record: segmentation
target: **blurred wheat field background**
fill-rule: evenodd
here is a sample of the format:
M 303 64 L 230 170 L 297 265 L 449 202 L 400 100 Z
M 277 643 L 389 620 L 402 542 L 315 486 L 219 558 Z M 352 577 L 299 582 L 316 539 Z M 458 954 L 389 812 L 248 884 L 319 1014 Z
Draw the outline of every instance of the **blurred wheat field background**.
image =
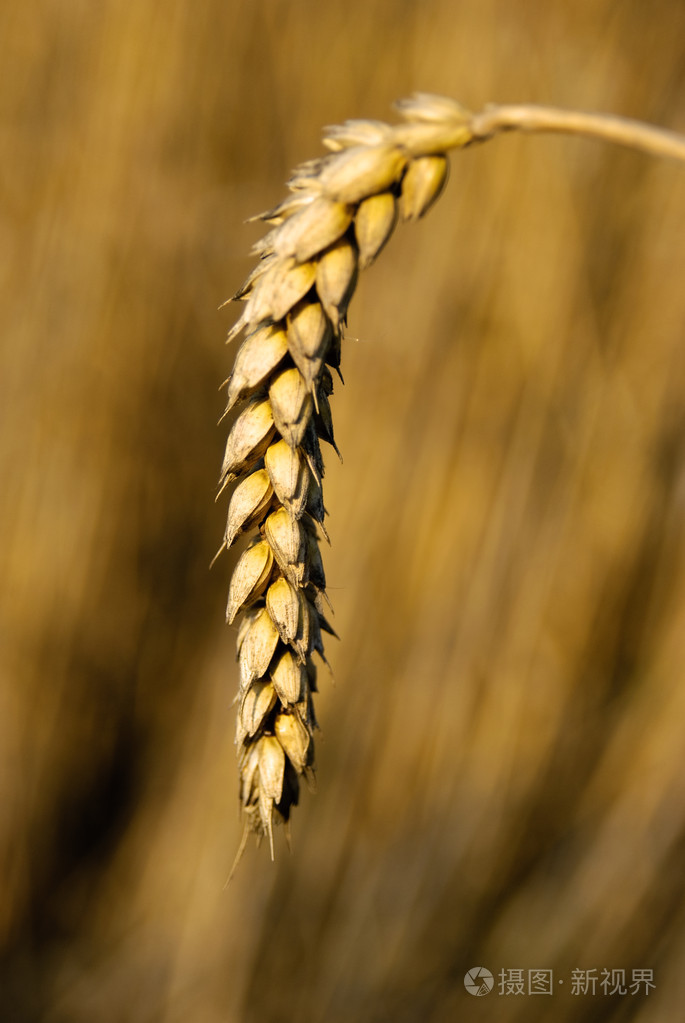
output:
M 305 794 L 294 816 L 292 856 L 279 830 L 275 866 L 264 849 L 249 849 L 230 888 L 221 890 L 240 836 L 234 748 L 235 632 L 222 624 L 232 555 L 206 570 L 223 533 L 226 502 L 212 505 L 226 432 L 216 425 L 234 352 L 221 344 L 235 312 L 216 309 L 246 277 L 256 230 L 244 219 L 278 202 L 292 166 L 321 152 L 321 128 L 349 117 L 393 118 L 391 102 L 418 89 L 450 95 L 468 106 L 523 101 L 618 113 L 685 132 L 685 8 L 674 4 L 425 2 L 276 0 L 120 4 L 38 0 L 0 10 L 0 189 L 2 356 L 0 847 L 2 854 L 0 1017 L 3 1023 L 371 1021 L 674 1020 L 685 1005 L 685 769 L 683 754 L 685 631 L 685 251 L 685 173 L 679 165 L 576 139 L 511 136 L 453 155 L 449 187 L 424 221 L 400 228 L 356 291 L 332 407 L 343 466 L 330 451 L 324 488 L 332 547 L 323 553 L 340 641 L 327 644 L 336 684 L 320 673 L 317 795 Z M 478 964 L 493 970 L 547 968 L 565 983 L 551 998 L 466 994 L 463 974 Z M 654 969 L 651 995 L 570 995 L 575 969 Z

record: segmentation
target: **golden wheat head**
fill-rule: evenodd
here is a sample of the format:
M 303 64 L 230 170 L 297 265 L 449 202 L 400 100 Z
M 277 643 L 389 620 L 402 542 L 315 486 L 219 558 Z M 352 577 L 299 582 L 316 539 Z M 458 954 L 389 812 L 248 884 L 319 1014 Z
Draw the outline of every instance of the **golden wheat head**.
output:
M 339 372 L 345 316 L 360 271 L 372 263 L 389 238 L 398 220 L 420 218 L 440 194 L 448 174 L 447 150 L 471 140 L 463 109 L 452 101 L 423 94 L 398 105 L 406 123 L 393 126 L 374 121 L 352 121 L 327 130 L 324 141 L 331 153 L 297 168 L 288 184 L 292 194 L 276 207 L 256 218 L 273 226 L 253 248 L 259 262 L 233 299 L 245 305 L 228 338 L 245 335 L 228 382 L 227 413 L 239 402 L 243 406 L 230 431 L 220 477 L 220 489 L 234 482 L 222 548 L 229 548 L 240 534 L 250 529 L 254 534 L 237 564 L 230 585 L 226 620 L 240 620 L 237 643 L 240 678 L 236 737 L 240 777 L 240 801 L 246 820 L 246 830 L 268 835 L 273 856 L 273 823 L 289 820 L 292 807 L 297 804 L 301 778 L 313 778 L 315 717 L 312 698 L 318 679 L 313 653 L 324 659 L 323 632 L 334 633 L 326 617 L 325 577 L 319 546 L 324 527 L 322 439 L 335 447 L 329 399 L 333 390 L 332 369 Z
M 287 821 L 299 795 L 300 778 L 313 778 L 315 720 L 312 697 L 318 680 L 313 653 L 325 659 L 321 632 L 334 633 L 326 617 L 325 577 L 319 546 L 324 524 L 322 439 L 335 447 L 329 399 L 333 390 L 332 370 L 339 371 L 346 314 L 360 270 L 370 266 L 386 243 L 398 221 L 420 218 L 439 196 L 448 175 L 448 151 L 513 130 L 571 133 L 621 144 L 648 153 L 685 161 L 685 138 L 631 119 L 535 106 L 489 106 L 473 115 L 452 99 L 419 94 L 397 104 L 403 124 L 356 119 L 326 130 L 324 141 L 331 153 L 297 167 L 288 184 L 291 194 L 273 209 L 255 218 L 273 226 L 252 250 L 260 260 L 234 298 L 245 305 L 227 340 L 246 334 L 229 378 L 227 412 L 240 402 L 243 407 L 229 434 L 220 479 L 220 491 L 235 481 L 222 548 L 228 548 L 242 531 L 254 529 L 254 536 L 236 566 L 230 586 L 227 614 L 228 623 L 241 616 L 237 642 L 240 671 L 237 732 L 241 803 L 248 831 L 268 836 L 273 857 L 273 822 Z

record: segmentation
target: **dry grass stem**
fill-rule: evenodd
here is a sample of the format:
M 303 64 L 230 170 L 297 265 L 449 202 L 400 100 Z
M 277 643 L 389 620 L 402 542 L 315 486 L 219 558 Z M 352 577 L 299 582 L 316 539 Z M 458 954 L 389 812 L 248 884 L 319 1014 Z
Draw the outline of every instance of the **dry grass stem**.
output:
M 485 108 L 483 112 L 472 117 L 469 123 L 474 140 L 485 140 L 504 131 L 517 130 L 528 132 L 566 133 L 616 143 L 653 155 L 685 161 L 685 138 L 679 134 L 634 120 L 611 115 L 586 113 L 533 105 L 493 105 Z
M 491 107 L 474 116 L 451 99 L 421 94 L 397 104 L 404 122 L 394 125 L 359 119 L 326 130 L 324 141 L 331 153 L 297 167 L 288 184 L 292 195 L 258 218 L 271 226 L 254 250 L 260 261 L 234 297 L 244 308 L 228 339 L 245 335 L 228 382 L 227 412 L 239 403 L 243 405 L 230 431 L 219 486 L 237 482 L 229 506 L 223 547 L 228 549 L 240 534 L 254 529 L 254 537 L 236 565 L 228 594 L 227 621 L 240 620 L 237 643 L 240 674 L 236 739 L 240 774 L 240 800 L 248 830 L 268 838 L 273 857 L 273 823 L 287 822 L 299 796 L 301 779 L 313 779 L 315 718 L 312 698 L 318 684 L 314 653 L 325 660 L 322 632 L 333 632 L 325 616 L 325 578 L 319 546 L 324 527 L 322 440 L 335 447 L 329 400 L 333 390 L 332 370 L 339 371 L 345 316 L 361 270 L 373 263 L 399 221 L 420 218 L 439 197 L 448 176 L 448 151 L 511 129 L 568 132 L 618 142 L 652 153 L 685 159 L 685 139 L 629 120 L 533 107 Z

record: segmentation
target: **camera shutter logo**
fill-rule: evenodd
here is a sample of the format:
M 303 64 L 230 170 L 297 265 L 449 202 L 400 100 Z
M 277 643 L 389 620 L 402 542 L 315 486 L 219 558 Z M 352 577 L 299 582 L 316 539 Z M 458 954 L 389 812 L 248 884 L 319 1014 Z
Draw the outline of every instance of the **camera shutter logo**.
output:
M 464 984 L 467 991 L 474 996 L 483 996 L 488 994 L 492 989 L 494 985 L 494 979 L 492 973 L 484 967 L 474 967 L 467 972 L 464 978 Z

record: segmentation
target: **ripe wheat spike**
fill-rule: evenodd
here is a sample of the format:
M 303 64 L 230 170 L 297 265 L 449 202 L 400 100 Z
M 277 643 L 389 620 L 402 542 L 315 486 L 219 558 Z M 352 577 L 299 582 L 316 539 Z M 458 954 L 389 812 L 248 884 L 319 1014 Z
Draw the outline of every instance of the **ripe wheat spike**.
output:
M 315 718 L 312 695 L 317 688 L 316 652 L 324 659 L 323 632 L 333 633 L 327 618 L 326 582 L 319 545 L 324 529 L 322 440 L 335 447 L 330 402 L 334 370 L 339 372 L 346 314 L 360 271 L 373 263 L 399 220 L 421 217 L 441 192 L 447 176 L 447 150 L 471 140 L 462 107 L 448 99 L 420 96 L 399 106 L 406 122 L 395 126 L 369 121 L 353 121 L 327 130 L 324 142 L 332 153 L 298 167 L 289 181 L 290 197 L 257 218 L 272 226 L 254 248 L 259 263 L 233 298 L 245 306 L 228 339 L 245 335 L 228 382 L 227 412 L 240 402 L 241 410 L 230 431 L 220 476 L 220 491 L 234 482 L 222 549 L 228 549 L 240 534 L 251 529 L 255 534 L 237 563 L 230 585 L 226 620 L 240 620 L 237 643 L 240 675 L 236 737 L 240 777 L 239 792 L 247 830 L 268 837 L 273 857 L 273 825 L 289 820 L 292 807 L 297 804 L 301 779 L 313 779 Z
M 240 620 L 237 643 L 240 678 L 236 735 L 240 801 L 245 818 L 244 842 L 249 832 L 268 837 L 273 858 L 273 824 L 288 821 L 299 796 L 300 781 L 314 778 L 314 695 L 318 683 L 314 652 L 325 660 L 322 633 L 334 633 L 327 619 L 326 581 L 320 551 L 321 535 L 325 537 L 321 440 L 335 448 L 330 402 L 334 371 L 340 372 L 346 313 L 360 273 L 376 259 L 399 221 L 421 218 L 440 195 L 448 176 L 448 152 L 508 130 L 569 132 L 614 142 L 685 161 L 685 140 L 675 134 L 622 118 L 528 106 L 493 106 L 474 116 L 453 100 L 419 93 L 396 104 L 403 121 L 396 125 L 356 119 L 327 129 L 323 140 L 330 153 L 297 167 L 288 183 L 291 194 L 274 208 L 254 218 L 271 226 L 253 250 L 259 262 L 233 298 L 245 306 L 227 339 L 244 335 L 228 384 L 227 414 L 238 403 L 241 409 L 229 433 L 220 478 L 220 491 L 234 483 L 222 549 L 228 549 L 245 530 L 254 534 L 232 573 L 226 621 Z

